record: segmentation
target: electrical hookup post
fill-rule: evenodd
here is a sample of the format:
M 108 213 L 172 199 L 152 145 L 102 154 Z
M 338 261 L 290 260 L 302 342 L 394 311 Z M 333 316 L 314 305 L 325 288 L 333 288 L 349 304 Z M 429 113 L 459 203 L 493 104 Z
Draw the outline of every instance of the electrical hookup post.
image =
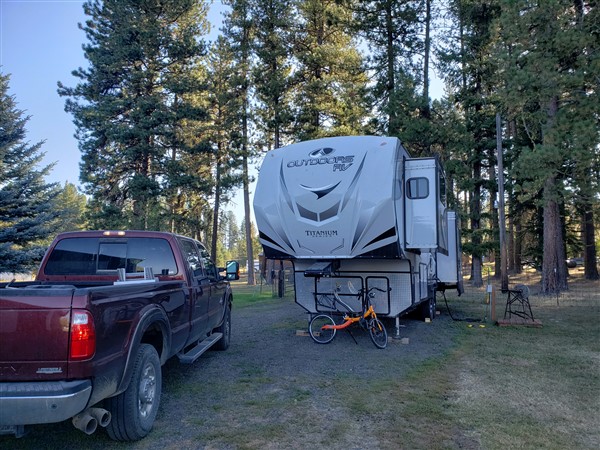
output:
M 490 320 L 493 325 L 497 322 L 496 313 L 496 291 L 490 279 L 490 269 L 488 268 L 487 278 L 487 282 L 485 298 L 484 303 L 484 313 L 483 322 L 488 322 L 488 315 Z
M 492 284 L 487 284 L 487 302 L 489 307 L 490 313 L 490 320 L 493 325 L 497 322 L 496 313 L 496 291 Z M 484 321 L 487 317 L 487 313 L 485 319 L 484 317 Z

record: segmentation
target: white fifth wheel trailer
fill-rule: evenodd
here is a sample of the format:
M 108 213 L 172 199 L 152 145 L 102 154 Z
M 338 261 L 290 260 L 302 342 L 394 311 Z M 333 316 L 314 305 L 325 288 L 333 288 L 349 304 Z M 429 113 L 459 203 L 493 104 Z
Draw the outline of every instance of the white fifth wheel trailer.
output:
M 462 284 L 458 222 L 455 212 L 446 210 L 444 174 L 437 158 L 411 158 L 397 137 L 347 136 L 306 141 L 270 151 L 266 154 L 258 178 L 254 200 L 254 209 L 261 242 L 266 258 L 292 260 L 294 269 L 295 301 L 312 315 L 321 312 L 318 299 L 321 294 L 331 294 L 335 289 L 352 306 L 360 310 L 360 305 L 351 303 L 356 297 L 349 291 L 348 280 L 354 287 L 367 288 L 378 287 L 372 301 L 378 316 L 395 318 L 398 332 L 400 315 L 419 306 L 424 317 L 435 318 L 435 291 L 456 287 L 462 293 Z

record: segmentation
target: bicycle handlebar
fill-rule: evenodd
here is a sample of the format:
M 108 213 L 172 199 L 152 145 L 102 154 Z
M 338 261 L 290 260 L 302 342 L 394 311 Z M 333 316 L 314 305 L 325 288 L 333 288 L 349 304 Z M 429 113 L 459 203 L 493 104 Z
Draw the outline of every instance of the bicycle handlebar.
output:
M 389 288 L 386 290 L 376 287 L 371 287 L 373 288 L 369 288 L 369 292 L 370 291 L 374 289 L 377 290 L 381 292 L 390 292 L 391 290 L 391 288 Z

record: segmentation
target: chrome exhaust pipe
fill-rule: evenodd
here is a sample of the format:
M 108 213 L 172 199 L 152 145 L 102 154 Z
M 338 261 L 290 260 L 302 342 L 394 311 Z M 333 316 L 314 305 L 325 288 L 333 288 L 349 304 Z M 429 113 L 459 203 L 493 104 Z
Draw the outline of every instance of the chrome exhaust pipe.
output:
M 73 417 L 72 420 L 74 427 L 82 431 L 88 435 L 92 434 L 96 431 L 98 424 L 98 419 L 94 418 L 87 410 Z
M 87 412 L 94 418 L 101 427 L 107 427 L 111 420 L 111 414 L 108 410 L 101 408 L 89 408 Z

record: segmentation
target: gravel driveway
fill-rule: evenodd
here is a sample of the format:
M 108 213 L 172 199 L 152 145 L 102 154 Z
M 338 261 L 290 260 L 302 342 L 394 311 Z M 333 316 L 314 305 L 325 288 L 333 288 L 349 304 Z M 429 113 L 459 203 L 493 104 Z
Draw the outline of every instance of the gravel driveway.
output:
M 376 349 L 365 331 L 355 330 L 356 344 L 348 333 L 340 331 L 332 343 L 325 345 L 315 344 L 308 335 L 298 335 L 297 330 L 306 330 L 308 314 L 290 299 L 263 302 L 232 310 L 232 345 L 226 352 L 208 352 L 192 365 L 181 365 L 175 357 L 163 367 L 163 394 L 157 420 L 151 434 L 140 442 L 123 444 L 112 442 L 102 430 L 89 437 L 74 428 L 69 421 L 58 424 L 33 427 L 25 438 L 0 437 L 0 449 L 71 449 L 238 449 L 373 448 L 393 448 L 398 446 L 382 438 L 381 430 L 400 433 L 398 417 L 390 418 L 387 402 L 402 401 L 394 387 L 406 374 L 429 358 L 443 355 L 450 347 L 457 328 L 446 314 L 441 314 L 431 324 L 408 318 L 401 319 L 401 338 L 408 338 L 408 344 L 392 339 L 385 350 Z M 385 322 L 390 336 L 394 334 L 394 322 Z

